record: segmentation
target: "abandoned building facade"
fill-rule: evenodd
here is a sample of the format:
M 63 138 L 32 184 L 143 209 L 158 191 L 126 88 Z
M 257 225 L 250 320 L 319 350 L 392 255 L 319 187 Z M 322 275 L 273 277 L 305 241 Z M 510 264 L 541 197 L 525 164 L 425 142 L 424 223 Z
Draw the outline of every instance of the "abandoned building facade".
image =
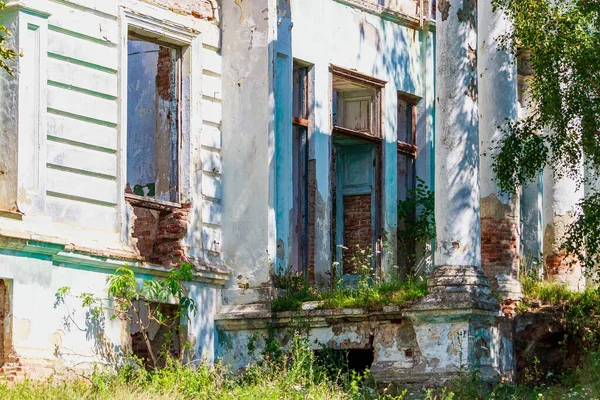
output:
M 500 138 L 499 121 L 518 118 L 526 84 L 526 63 L 497 48 L 497 39 L 510 25 L 484 1 L 477 9 L 472 1 L 381 0 L 14 0 L 2 11 L 2 22 L 13 33 L 8 39 L 21 54 L 14 63 L 15 75 L 0 74 L 0 250 L 1 364 L 38 378 L 53 371 L 102 360 L 95 341 L 97 328 L 85 326 L 85 311 L 74 298 L 67 309 L 55 301 L 61 287 L 106 298 L 106 278 L 122 265 L 134 269 L 140 282 L 161 277 L 183 262 L 194 264 L 194 279 L 186 284 L 187 295 L 197 302 L 198 311 L 183 322 L 196 359 L 211 362 L 218 358 L 237 370 L 252 360 L 246 346 L 253 333 L 275 326 L 282 342 L 298 313 L 270 311 L 274 275 L 301 275 L 317 288 L 330 288 L 338 278 L 350 286 L 357 277 L 344 248 L 371 249 L 375 274 L 383 280 L 412 273 L 430 274 L 428 296 L 407 308 L 307 310 L 299 312 L 313 343 L 372 352 L 371 371 L 383 383 L 435 383 L 454 376 L 463 365 L 477 362 L 486 377 L 512 379 L 514 372 L 513 326 L 500 310 L 497 299 L 519 299 L 518 270 L 522 254 L 548 260 L 547 272 L 578 287 L 582 276 L 563 265 L 558 239 L 581 194 L 567 178 L 555 182 L 549 172 L 519 196 L 503 196 L 493 182 L 490 156 L 483 151 Z M 417 177 L 435 194 L 437 239 L 415 248 L 419 260 L 409 267 L 397 243 L 398 205 L 417 185 Z M 133 328 L 120 320 L 107 320 L 101 334 L 117 354 L 132 348 Z

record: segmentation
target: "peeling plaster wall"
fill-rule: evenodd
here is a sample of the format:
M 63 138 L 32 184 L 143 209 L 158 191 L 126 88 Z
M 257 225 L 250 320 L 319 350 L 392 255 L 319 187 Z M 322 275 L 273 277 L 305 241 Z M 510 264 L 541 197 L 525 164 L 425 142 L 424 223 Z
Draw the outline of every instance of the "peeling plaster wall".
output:
M 221 227 L 222 172 L 221 149 L 221 82 L 220 27 L 207 16 L 194 16 L 194 9 L 218 6 L 216 1 L 152 1 L 161 7 L 137 0 L 74 0 L 67 2 L 31 0 L 24 11 L 22 2 L 12 2 L 10 7 L 2 12 L 2 19 L 13 31 L 12 40 L 18 40 L 24 57 L 17 57 L 19 73 L 16 78 L 1 77 L 2 111 L 11 113 L 12 118 L 1 118 L 0 156 L 9 171 L 0 177 L 0 209 L 14 211 L 18 208 L 24 215 L 0 213 L 0 278 L 11 283 L 10 313 L 8 320 L 15 354 L 35 378 L 37 368 L 43 373 L 95 359 L 94 327 L 85 326 L 85 311 L 79 307 L 80 300 L 70 299 L 76 313 L 70 324 L 63 307 L 53 307 L 57 288 L 70 285 L 73 294 L 89 292 L 97 296 L 106 297 L 106 277 L 118 266 L 128 265 L 142 273 L 140 281 L 164 275 L 165 271 L 142 262 L 129 242 L 131 210 L 125 202 L 126 140 L 126 106 L 127 80 L 120 80 L 126 66 L 127 24 L 151 36 L 168 37 L 184 50 L 182 70 L 182 144 L 180 171 L 183 200 L 191 204 L 182 221 L 167 220 L 161 234 L 165 240 L 163 251 L 176 257 L 168 262 L 173 265 L 186 258 L 196 262 L 200 282 L 191 283 L 189 290 L 198 307 L 198 312 L 189 323 L 191 341 L 198 359 L 203 357 L 211 361 L 214 355 L 214 316 L 217 303 L 217 289 L 228 276 L 222 268 Z M 123 328 L 119 321 L 107 321 L 106 334 L 112 346 L 123 347 Z
M 500 327 L 492 324 L 494 317 L 474 314 L 466 318 L 459 317 L 452 311 L 442 311 L 434 319 L 416 321 L 406 315 L 398 308 L 391 307 L 387 310 L 370 312 L 364 309 L 318 310 L 274 314 L 262 312 L 261 315 L 250 313 L 238 319 L 230 315 L 216 318 L 219 340 L 217 357 L 236 371 L 250 364 L 264 349 L 269 333 L 265 326 L 267 322 L 273 327 L 272 337 L 288 350 L 295 330 L 308 335 L 308 342 L 314 351 L 324 348 L 348 350 L 357 349 L 373 350 L 374 358 L 370 370 L 378 384 L 384 386 L 397 384 L 400 388 L 410 387 L 419 388 L 430 386 L 438 386 L 450 379 L 454 379 L 471 364 L 476 362 L 484 379 L 497 379 L 498 371 L 502 371 L 510 381 L 514 375 L 513 366 L 513 350 L 510 333 L 512 326 L 511 321 Z M 249 352 L 248 345 L 254 333 L 256 350 Z
M 584 189 L 583 184 L 579 184 L 576 179 L 567 176 L 557 177 L 550 167 L 546 167 L 543 173 L 544 190 L 543 195 L 543 242 L 544 276 L 549 279 L 565 283 L 573 290 L 585 290 L 585 279 L 581 266 L 570 258 L 565 256 L 562 246 L 569 225 L 574 221 L 579 210 L 577 205 L 584 196 Z M 583 177 L 583 164 L 580 171 L 580 177 Z
M 110 319 L 110 315 L 106 315 L 103 339 L 99 340 L 96 335 L 102 332 L 101 327 L 85 319 L 90 310 L 81 307 L 81 299 L 74 297 L 85 292 L 104 299 L 107 295 L 106 279 L 110 271 L 68 264 L 53 263 L 50 257 L 19 252 L 1 250 L 0 255 L 0 276 L 9 282 L 9 313 L 4 322 L 8 321 L 6 332 L 13 338 L 7 347 L 11 349 L 11 359 L 17 359 L 24 372 L 34 378 L 45 377 L 55 371 L 66 372 L 66 367 L 84 369 L 92 367 L 93 362 L 102 362 L 108 355 L 119 356 L 130 343 L 128 335 L 129 329 L 120 319 Z M 188 339 L 192 345 L 196 359 L 204 358 L 211 363 L 214 355 L 214 324 L 217 290 L 198 282 L 187 285 L 188 295 L 197 302 L 198 312 L 186 322 Z M 69 286 L 71 294 L 64 299 L 66 304 L 58 303 L 56 295 L 58 288 Z M 151 275 L 138 275 L 138 280 L 151 279 Z
M 511 24 L 509 18 L 498 10 L 494 11 L 491 2 L 482 2 L 477 9 L 479 21 L 478 32 L 477 62 L 479 93 L 478 100 L 480 151 L 481 241 L 482 267 L 493 286 L 503 296 L 520 297 L 519 272 L 520 244 L 520 206 L 518 193 L 509 196 L 501 192 L 495 181 L 495 175 L 492 167 L 496 144 L 502 140 L 503 134 L 501 127 L 509 121 L 516 121 L 518 112 L 517 79 L 517 70 L 515 56 L 509 51 L 502 50 L 499 42 L 501 37 L 511 30 Z
M 129 242 L 130 232 L 128 209 L 124 199 L 127 157 L 126 152 L 125 107 L 119 107 L 127 91 L 126 80 L 119 81 L 120 70 L 126 67 L 126 30 L 121 29 L 128 20 L 119 17 L 120 9 L 147 21 L 163 21 L 152 28 L 159 31 L 158 36 L 171 36 L 180 28 L 189 40 L 182 67 L 182 134 L 180 189 L 183 200 L 192 203 L 190 226 L 185 242 L 190 257 L 205 263 L 221 265 L 221 130 L 221 85 L 220 30 L 216 24 L 190 14 L 180 13 L 135 0 L 74 1 L 67 4 L 37 0 L 29 3 L 30 11 L 18 11 L 18 4 L 4 11 L 3 16 L 15 32 L 12 38 L 19 41 L 24 57 L 18 57 L 20 75 L 11 80 L 3 74 L 2 83 L 7 91 L 5 109 L 19 117 L 2 119 L 6 133 L 0 140 L 7 141 L 0 151 L 10 151 L 1 158 L 11 165 L 0 178 L 2 182 L 1 208 L 25 213 L 21 218 L 1 218 L 0 235 L 35 238 L 42 241 L 65 243 L 100 251 L 113 250 L 135 257 L 135 253 Z M 193 86 L 194 94 L 184 93 Z
M 292 2 L 291 19 L 294 25 L 291 29 L 292 41 L 291 51 L 294 58 L 313 65 L 314 77 L 314 127 L 310 139 L 309 158 L 316 161 L 316 196 L 315 279 L 318 284 L 328 282 L 327 274 L 331 267 L 331 224 L 330 161 L 331 131 L 330 76 L 328 68 L 332 64 L 388 81 L 383 91 L 383 138 L 382 183 L 383 237 L 387 239 L 389 247 L 383 250 L 383 267 L 386 274 L 396 261 L 397 191 L 397 151 L 396 146 L 397 92 L 401 91 L 421 97 L 418 107 L 417 119 L 418 131 L 422 136 L 418 138 L 419 156 L 417 160 L 417 174 L 432 188 L 431 165 L 433 133 L 433 82 L 434 34 L 426 30 L 420 31 L 397 23 L 335 1 L 306 0 Z
M 141 0 L 153 4 L 167 8 L 174 12 L 192 16 L 196 18 L 211 20 L 219 20 L 219 5 L 217 0 Z
M 223 96 L 226 103 L 223 116 L 223 162 L 227 166 L 223 189 L 224 219 L 229 222 L 223 226 L 224 232 L 223 249 L 226 263 L 233 271 L 233 277 L 229 287 L 232 291 L 224 294 L 227 303 L 230 295 L 240 302 L 254 302 L 261 298 L 255 291 L 244 292 L 243 287 L 257 288 L 269 281 L 269 269 L 272 265 L 275 256 L 274 174 L 272 122 L 274 101 L 272 92 L 270 40 L 273 36 L 272 25 L 276 22 L 272 13 L 275 9 L 272 0 L 252 1 L 228 1 L 223 4 L 222 14 L 223 40 Z

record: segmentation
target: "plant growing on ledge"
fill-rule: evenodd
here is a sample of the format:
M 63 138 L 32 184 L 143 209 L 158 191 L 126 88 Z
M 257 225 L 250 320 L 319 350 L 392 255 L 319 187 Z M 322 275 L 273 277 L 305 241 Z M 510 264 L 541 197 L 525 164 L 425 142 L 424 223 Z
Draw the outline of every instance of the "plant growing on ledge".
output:
M 319 291 L 308 283 L 302 275 L 281 275 L 274 277 L 275 285 L 284 292 L 272 301 L 272 311 L 295 311 L 300 310 L 303 302 L 315 301 L 319 303 L 316 308 L 322 309 L 359 308 L 378 308 L 388 305 L 401 305 L 425 296 L 427 291 L 426 281 L 422 278 L 410 277 L 404 281 L 398 279 L 382 282 L 377 280 L 371 265 L 372 253 L 370 249 L 363 249 L 357 246 L 353 251 L 351 256 L 345 261 L 351 264 L 349 269 L 355 271 L 358 278 L 355 285 L 348 287 L 336 284 L 331 290 Z
M 191 264 L 184 263 L 177 269 L 171 270 L 164 279 L 156 279 L 146 280 L 139 286 L 132 269 L 125 267 L 120 268 L 107 278 L 108 288 L 108 299 L 97 298 L 91 293 L 83 293 L 75 297 L 81 300 L 81 307 L 89 310 L 86 316 L 86 329 L 79 330 L 89 330 L 90 326 L 103 327 L 105 315 L 109 315 L 110 320 L 118 318 L 123 321 L 128 321 L 131 326 L 137 328 L 145 346 L 150 363 L 149 368 L 156 369 L 167 364 L 167 359 L 176 355 L 180 363 L 183 363 L 184 353 L 189 344 L 180 344 L 178 354 L 173 354 L 171 347 L 175 339 L 174 334 L 182 330 L 181 321 L 196 313 L 196 305 L 193 299 L 186 297 L 182 282 L 191 280 L 193 276 Z M 163 331 L 163 340 L 158 355 L 150 337 L 150 329 L 157 329 L 159 333 Z M 70 292 L 70 287 L 60 287 L 55 295 L 57 299 L 55 306 L 59 304 L 65 304 L 65 298 Z M 103 329 L 99 329 L 99 335 L 103 336 Z M 101 342 L 104 338 L 96 337 Z
M 398 248 L 405 258 L 408 275 L 414 275 L 416 272 L 416 248 L 419 243 L 425 244 L 434 239 L 436 234 L 435 227 L 434 213 L 435 209 L 434 192 L 430 190 L 423 180 L 416 176 L 417 183 L 415 188 L 408 191 L 407 199 L 398 201 L 398 225 L 397 234 Z

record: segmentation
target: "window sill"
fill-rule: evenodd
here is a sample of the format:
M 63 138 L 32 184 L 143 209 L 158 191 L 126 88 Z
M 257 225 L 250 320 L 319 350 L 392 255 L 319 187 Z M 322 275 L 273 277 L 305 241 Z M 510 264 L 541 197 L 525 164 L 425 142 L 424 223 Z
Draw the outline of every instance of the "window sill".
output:
M 167 201 L 150 198 L 129 193 L 126 193 L 125 196 L 126 201 L 132 205 L 147 208 L 166 211 L 171 210 L 183 208 L 181 204 Z
M 0 217 L 4 217 L 14 219 L 22 220 L 24 213 L 17 211 L 10 210 L 0 209 Z
M 332 130 L 334 135 L 336 134 L 344 136 L 372 142 L 378 143 L 382 142 L 382 138 L 376 137 L 369 133 L 361 132 L 335 125 L 334 125 Z
M 418 150 L 417 146 L 403 142 L 397 142 L 397 147 L 398 151 L 409 155 L 415 158 L 417 157 Z

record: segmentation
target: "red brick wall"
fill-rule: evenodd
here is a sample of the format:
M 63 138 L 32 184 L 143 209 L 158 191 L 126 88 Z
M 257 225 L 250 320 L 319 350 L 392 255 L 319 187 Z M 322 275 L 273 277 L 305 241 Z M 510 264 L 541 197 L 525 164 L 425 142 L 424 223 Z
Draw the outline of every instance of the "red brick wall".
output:
M 490 280 L 493 288 L 497 288 L 497 284 L 496 275 L 503 274 L 518 278 L 519 262 L 520 257 L 519 252 L 519 222 L 517 218 L 511 217 L 507 217 L 501 220 L 490 217 L 481 219 L 481 240 L 482 266 L 484 271 Z
M 545 257 L 545 272 L 546 278 L 551 277 L 564 276 L 573 274 L 575 271 L 579 272 L 578 270 L 580 267 L 579 263 L 571 256 L 565 256 L 566 252 L 564 249 L 559 254 L 553 253 Z
M 180 209 L 166 210 L 156 210 L 139 206 L 133 206 L 134 216 L 132 236 L 136 241 L 135 246 L 140 254 L 146 261 L 158 264 L 167 267 L 174 267 L 186 261 L 185 250 L 180 241 L 187 235 L 188 227 L 188 216 L 191 205 L 185 203 Z
M 214 11 L 210 0 L 142 0 L 148 3 L 154 4 L 171 10 L 179 14 L 190 15 L 196 18 L 210 20 L 214 20 L 218 13 Z M 215 0 L 213 4 L 217 4 Z
M 372 228 L 371 205 L 371 194 L 359 195 L 344 196 L 343 200 L 344 212 L 343 216 L 344 220 L 344 246 L 349 249 L 344 251 L 343 257 L 345 274 L 354 272 L 354 266 L 349 262 L 358 245 L 363 250 L 370 250 L 372 243 Z
M 165 100 L 171 100 L 171 71 L 173 64 L 173 58 L 171 54 L 172 50 L 168 47 L 160 46 L 158 54 L 158 60 L 156 82 L 157 91 L 161 98 Z

